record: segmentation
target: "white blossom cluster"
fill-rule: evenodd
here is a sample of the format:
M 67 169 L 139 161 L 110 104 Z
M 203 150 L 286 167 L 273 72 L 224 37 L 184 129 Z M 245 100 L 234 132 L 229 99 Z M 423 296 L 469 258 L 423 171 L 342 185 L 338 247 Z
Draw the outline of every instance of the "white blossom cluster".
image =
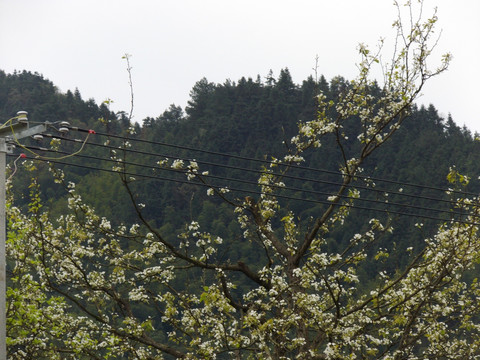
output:
M 480 258 L 480 245 L 477 221 L 480 212 L 478 199 L 456 198 L 456 205 L 465 215 L 465 221 L 441 224 L 436 234 L 414 248 L 407 249 L 408 264 L 393 271 L 386 265 L 394 249 L 380 242 L 383 234 L 394 235 L 390 220 L 366 219 L 341 249 L 336 247 L 335 238 L 361 195 L 353 186 L 365 159 L 388 140 L 400 126 L 425 81 L 447 68 L 449 57 L 445 57 L 439 68 L 431 72 L 425 63 L 433 47 L 429 43 L 436 20 L 435 16 L 423 22 L 411 22 L 409 31 L 400 20 L 394 24 L 398 37 L 392 64 L 382 64 L 381 57 L 360 44 L 359 77 L 337 88 L 334 99 L 320 93 L 317 119 L 300 123 L 298 134 L 290 140 L 288 153 L 263 169 L 258 180 L 260 195 L 255 199 L 249 196 L 233 201 L 236 223 L 244 234 L 235 239 L 222 238 L 200 227 L 201 220 L 190 220 L 179 233 L 164 233 L 139 215 L 139 223 L 126 225 L 100 216 L 83 200 L 74 184 L 67 182 L 62 172 L 52 170 L 58 183 L 64 185 L 68 196 L 68 211 L 53 221 L 42 205 L 38 184 L 32 181 L 29 205 L 25 214 L 9 199 L 7 208 L 8 230 L 7 252 L 11 274 L 7 291 L 7 342 L 10 359 L 82 359 L 87 358 L 110 359 L 304 359 L 348 360 L 357 359 L 480 359 L 480 283 L 468 276 Z M 305 150 L 318 148 L 326 136 L 334 137 L 344 160 L 340 167 L 342 182 L 334 192 L 319 201 L 323 205 L 315 216 L 303 219 L 279 200 L 288 167 L 305 162 Z M 203 176 L 196 160 L 162 159 L 157 165 L 184 172 L 189 180 Z M 359 132 L 352 137 L 360 150 L 350 153 L 344 146 L 352 131 L 345 128 L 345 120 L 357 120 Z M 386 76 L 377 96 L 370 91 L 378 85 L 370 79 L 372 66 L 381 65 Z M 251 263 L 231 251 L 235 241 L 262 260 Z M 454 187 L 463 185 L 469 180 L 452 167 L 448 177 Z M 375 265 L 375 277 L 366 282 L 360 266 L 367 262 Z M 206 194 L 222 197 L 230 189 L 209 187 Z M 122 161 L 113 150 L 117 172 L 122 170 Z

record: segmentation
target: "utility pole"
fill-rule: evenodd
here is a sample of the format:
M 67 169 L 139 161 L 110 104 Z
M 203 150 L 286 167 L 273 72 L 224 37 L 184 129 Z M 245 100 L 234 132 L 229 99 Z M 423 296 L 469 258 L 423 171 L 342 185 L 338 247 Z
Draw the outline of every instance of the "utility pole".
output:
M 16 121 L 7 126 L 0 128 L 0 360 L 7 360 L 6 339 L 6 174 L 6 154 L 12 152 L 14 146 L 10 144 L 11 140 L 20 139 L 42 133 L 47 130 L 47 125 L 43 124 L 30 128 L 28 123 L 27 112 L 23 111 L 19 111 L 15 117 Z

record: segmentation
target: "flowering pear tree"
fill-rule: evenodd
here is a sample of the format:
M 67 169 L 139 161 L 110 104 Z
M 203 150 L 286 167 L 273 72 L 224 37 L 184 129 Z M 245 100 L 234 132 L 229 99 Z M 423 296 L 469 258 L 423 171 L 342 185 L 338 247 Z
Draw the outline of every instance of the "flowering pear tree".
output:
M 299 123 L 298 134 L 290 140 L 286 156 L 274 160 L 258 179 L 259 198 L 233 199 L 227 189 L 209 185 L 207 195 L 220 197 L 232 205 L 245 240 L 254 252 L 264 253 L 264 263 L 250 263 L 225 255 L 231 241 L 203 230 L 197 221 L 191 221 L 174 241 L 154 227 L 145 217 L 129 178 L 120 166 L 116 166 L 138 216 L 138 224 L 114 226 L 82 200 L 81 195 L 61 171 L 52 168 L 53 175 L 68 191 L 68 212 L 52 222 L 40 201 L 38 185 L 32 181 L 30 206 L 24 214 L 10 201 L 7 216 L 9 223 L 8 254 L 12 272 L 8 295 L 8 342 L 10 358 L 87 359 L 434 359 L 480 359 L 480 284 L 464 275 L 480 260 L 480 243 L 478 239 L 478 199 L 457 198 L 456 205 L 465 214 L 463 220 L 439 223 L 438 232 L 417 249 L 409 249 L 410 263 L 394 273 L 380 270 L 371 289 L 366 290 L 359 281 L 358 267 L 367 261 L 367 249 L 385 233 L 395 232 L 390 222 L 366 218 L 363 230 L 354 234 L 344 249 L 334 252 L 328 250 L 329 234 L 343 225 L 362 193 L 350 185 L 361 172 L 363 162 L 398 130 L 426 81 L 447 69 L 450 57 L 444 56 L 436 69 L 431 70 L 427 63 L 437 39 L 433 37 L 437 16 L 425 20 L 413 17 L 416 4 L 408 2 L 408 27 L 401 21 L 403 6 L 396 3 L 400 18 L 393 24 L 397 35 L 391 64 L 382 63 L 380 52 L 372 53 L 365 45 L 360 45 L 359 75 L 330 102 L 320 93 L 317 119 Z M 334 137 L 343 158 L 342 182 L 327 200 L 329 205 L 305 225 L 290 209 L 283 209 L 278 194 L 285 185 L 287 169 L 303 162 L 305 152 L 320 147 L 325 137 Z M 199 180 L 208 185 L 208 176 L 196 163 L 165 159 L 161 164 L 184 172 L 189 180 Z M 359 123 L 354 154 L 345 147 L 349 132 L 343 125 L 352 118 Z M 383 69 L 384 79 L 379 96 L 370 91 L 377 85 L 371 74 L 375 65 Z M 453 169 L 448 179 L 458 185 L 468 180 Z M 374 259 L 388 255 L 388 250 L 382 249 Z

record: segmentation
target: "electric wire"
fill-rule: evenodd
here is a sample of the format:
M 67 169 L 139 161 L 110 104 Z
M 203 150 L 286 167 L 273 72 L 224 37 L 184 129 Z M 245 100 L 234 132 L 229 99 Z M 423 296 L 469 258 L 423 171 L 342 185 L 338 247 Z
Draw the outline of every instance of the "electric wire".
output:
M 0 129 L 7 128 L 5 127 L 10 127 L 12 123 L 14 120 L 19 118 L 19 116 L 14 116 L 16 117 L 13 117 L 9 119 L 4 123 L 0 125 Z
M 109 169 L 95 167 L 84 165 L 68 163 L 56 160 L 48 160 L 41 158 L 29 158 L 27 155 L 26 159 L 41 161 L 50 163 L 77 167 L 97 171 L 102 171 L 112 173 L 121 174 L 125 176 L 142 177 L 156 180 L 171 181 L 178 183 L 201 186 L 203 187 L 212 188 L 212 185 L 200 182 L 194 182 L 183 179 L 175 179 L 164 177 L 133 173 L 125 171 L 120 172 Z M 361 206 L 350 203 L 344 203 L 338 206 L 350 207 L 354 209 L 378 212 L 395 215 L 412 217 L 425 219 L 444 222 L 452 222 L 463 223 L 471 225 L 480 225 L 480 223 L 462 220 L 458 220 L 452 217 L 448 219 L 443 217 L 438 217 L 425 214 L 410 213 L 401 211 L 367 207 L 365 206 Z M 303 198 L 298 198 L 281 194 L 275 194 L 275 197 L 284 199 L 325 205 L 329 206 L 333 204 L 331 201 Z M 245 193 L 245 189 L 230 188 L 229 186 L 228 190 L 237 193 Z M 264 195 L 266 194 L 257 190 L 248 191 L 248 194 Z M 466 214 L 450 213 L 452 215 L 464 215 Z M 382 202 L 382 204 L 388 206 L 389 202 Z
M 426 199 L 428 200 L 439 201 L 453 204 L 453 201 L 436 198 L 427 197 L 420 195 L 413 195 L 405 193 L 395 192 L 377 189 L 373 189 L 370 187 L 366 187 L 359 185 L 349 185 L 350 186 L 355 186 L 355 188 L 361 188 L 370 191 L 374 191 L 384 193 L 394 194 L 402 196 L 407 196 Z M 293 188 L 288 188 L 285 190 L 306 192 L 318 195 L 324 195 L 328 196 L 332 194 L 305 189 Z M 308 179 L 304 177 L 300 178 L 298 177 L 292 177 L 295 178 L 304 181 L 309 181 L 325 183 L 338 186 L 343 184 L 325 181 L 320 181 L 316 179 Z M 75 153 L 55 158 L 51 158 L 52 160 L 56 159 L 58 160 L 77 155 L 84 147 L 89 136 L 82 142 L 82 146 L 79 151 L 75 152 Z M 420 206 L 403 204 L 392 202 L 389 203 L 393 206 L 408 207 L 424 210 L 426 209 Z M 253 184 L 250 182 L 238 179 L 224 178 L 222 180 L 234 181 Z M 361 198 L 362 201 L 371 202 L 386 203 L 370 199 Z M 164 156 L 160 154 L 152 154 L 140 151 L 136 151 L 145 154 L 151 155 Z M 447 210 L 436 209 L 430 210 L 438 212 L 444 212 Z M 67 138 L 51 135 L 51 137 L 61 138 L 65 140 L 71 140 Z M 23 148 L 30 151 L 35 155 L 40 156 L 34 152 L 22 145 Z M 96 132 L 92 130 L 88 130 L 89 135 Z M 223 166 L 220 164 L 208 163 L 217 166 Z M 242 170 L 253 171 L 250 169 L 242 168 Z M 135 151 L 132 149 L 123 149 L 127 151 Z M 77 138 L 72 141 L 81 142 Z M 293 176 L 285 175 L 283 177 L 291 177 Z M 211 176 L 211 178 L 218 178 L 220 177 Z M 240 169 L 237 167 L 229 167 L 231 168 Z M 134 166 L 141 166 L 141 164 L 137 164 Z M 103 147 L 107 147 L 106 145 L 102 145 Z M 40 151 L 40 148 L 36 149 Z
M 342 176 L 343 174 L 337 171 L 324 169 L 307 167 L 299 165 L 291 164 L 274 163 L 274 162 L 267 160 L 248 157 L 232 154 L 223 153 L 214 151 L 200 149 L 184 145 L 178 145 L 162 142 L 143 139 L 139 139 L 134 137 L 128 137 L 95 131 L 95 134 L 101 136 L 116 138 L 125 141 L 135 141 L 154 145 L 158 145 L 175 148 L 183 150 L 193 151 L 208 154 L 255 162 L 266 164 L 273 164 L 287 166 L 298 169 L 325 173 Z M 362 175 L 354 175 L 358 178 L 367 181 L 375 181 L 389 183 L 404 186 L 408 186 L 439 191 L 446 191 L 446 189 L 428 185 L 404 182 L 394 180 Z M 70 126 L 69 129 L 81 132 L 88 132 L 89 130 Z M 477 196 L 478 194 L 451 189 L 452 192 L 459 192 L 463 194 Z
M 272 164 L 272 161 L 258 159 L 235 155 L 205 150 L 184 146 L 170 144 L 142 139 L 128 138 L 123 136 L 99 132 L 89 129 L 85 129 L 69 126 L 65 126 L 69 129 L 81 132 L 86 132 L 88 135 L 82 142 L 80 149 L 71 154 L 67 154 L 55 159 L 59 160 L 78 155 L 84 148 L 87 143 L 89 136 L 93 134 L 121 139 L 125 141 L 136 141 L 188 150 L 234 158 L 256 162 Z M 368 176 L 356 175 L 354 177 L 368 181 L 377 181 L 395 184 L 402 186 L 411 186 L 419 188 L 447 192 L 445 191 L 460 193 L 464 195 L 470 195 L 477 196 L 477 194 L 451 189 L 445 189 L 424 185 L 409 183 L 403 183 L 395 180 L 383 179 Z M 370 191 L 424 199 L 429 200 L 433 200 L 433 198 L 420 195 L 412 195 L 397 191 L 386 190 L 359 185 L 346 185 L 349 186 L 354 186 L 359 189 L 364 189 Z M 313 171 L 337 175 L 342 175 L 342 173 L 324 169 L 312 168 L 291 164 L 290 167 L 309 171 Z M 281 174 L 286 178 L 294 178 L 298 180 L 308 181 L 339 186 L 339 183 L 321 180 L 296 177 L 286 174 Z M 246 168 L 242 168 L 208 162 L 198 161 L 196 162 L 204 164 L 252 172 L 259 171 Z M 13 120 L 20 117 L 18 116 L 10 119 L 0 127 L 1 128 L 5 127 L 9 122 L 15 141 L 15 143 L 27 151 L 32 151 L 23 146 L 15 136 L 15 132 L 11 124 Z M 153 154 L 131 149 L 122 149 L 122 150 L 150 155 L 168 157 L 161 154 Z M 45 134 L 45 136 L 49 136 L 66 140 L 70 140 L 69 138 Z M 435 201 L 451 203 L 450 200 L 436 198 Z M 189 161 L 196 161 L 192 159 L 183 159 Z M 41 156 L 33 152 L 32 155 Z M 80 142 L 78 139 L 72 141 Z M 287 164 L 276 164 L 285 166 Z M 103 147 L 109 147 L 104 144 Z M 55 160 L 54 158 L 49 160 Z
M 8 123 L 13 137 L 13 141 L 14 145 L 18 146 L 28 152 L 36 156 L 42 156 L 37 154 L 22 144 L 20 142 L 16 135 L 14 127 L 13 120 L 23 118 L 22 114 L 17 116 L 12 118 L 7 121 L 7 122 L 0 126 L 0 129 L 6 127 Z M 93 130 L 88 130 L 85 139 L 81 143 L 80 149 L 72 153 L 67 154 L 61 157 L 57 158 L 45 159 L 48 160 L 56 160 L 54 159 L 60 160 L 72 157 L 82 152 L 91 134 L 93 134 L 96 132 Z M 43 123 L 46 125 L 53 126 L 48 123 Z
M 25 154 L 21 153 L 23 154 L 19 154 L 19 156 L 15 159 L 13 163 L 14 169 L 7 180 L 7 182 L 11 180 L 17 171 L 18 169 L 17 165 L 17 161 L 21 159 L 22 158 L 26 158 Z
M 89 155 L 79 154 L 78 157 L 91 160 L 112 162 L 126 166 L 133 166 L 156 170 L 167 171 L 178 173 L 186 174 L 186 172 L 168 167 L 152 166 L 123 160 L 121 161 L 109 158 L 104 158 Z M 418 210 L 429 211 L 440 213 L 448 213 L 456 215 L 461 215 L 449 209 L 438 209 L 434 208 L 388 201 L 388 202 L 375 199 L 361 198 L 355 199 L 364 202 L 372 203 L 404 208 L 409 208 Z M 321 191 L 304 189 L 288 186 L 282 186 L 273 184 L 268 186 L 281 191 L 288 191 L 306 193 L 314 195 L 328 196 L 332 196 L 332 193 Z M 256 182 L 242 179 L 208 174 L 209 175 L 202 175 L 203 178 L 213 179 L 225 181 L 234 182 L 256 186 L 260 185 Z M 59 153 L 66 153 L 62 151 L 32 146 L 26 146 L 30 149 L 38 151 L 45 151 Z M 340 198 L 350 199 L 349 195 L 341 195 Z M 135 173 L 134 176 L 142 176 L 142 174 Z M 456 203 L 452 201 L 451 204 L 453 205 Z M 432 201 L 436 199 L 428 199 Z M 244 191 L 247 192 L 246 188 Z
M 192 158 L 179 157 L 174 155 L 154 153 L 130 148 L 120 148 L 115 146 L 95 143 L 88 143 L 88 145 L 107 148 L 113 150 L 119 150 L 148 156 L 164 158 L 171 158 L 186 161 L 194 161 L 200 164 L 228 169 L 254 173 L 258 175 L 263 174 L 267 174 L 276 176 L 280 176 L 283 178 L 328 185 L 339 186 L 343 185 L 343 183 L 315 178 L 295 176 L 288 174 L 279 174 L 274 172 L 270 172 L 225 164 L 221 164 L 212 162 L 199 160 Z M 376 193 L 383 195 L 384 194 L 394 195 L 402 197 L 406 197 L 440 202 L 448 204 L 456 204 L 452 200 L 418 194 L 410 194 L 406 192 L 394 190 L 390 190 L 369 186 L 358 184 L 348 184 L 345 186 Z M 44 135 L 50 137 L 68 141 L 79 142 L 80 140 L 49 134 Z M 452 190 L 448 189 L 439 189 L 444 193 Z M 340 175 L 342 173 L 326 171 L 326 172 Z M 310 170 L 310 168 L 302 167 L 305 170 Z M 464 196 L 469 194 L 467 192 L 463 192 Z M 402 183 L 398 182 L 398 184 L 405 185 Z M 430 187 L 425 187 L 426 189 L 430 189 Z M 317 169 L 317 171 L 323 171 L 318 169 Z
M 64 153 L 67 154 L 57 158 L 52 158 L 44 157 L 45 160 L 63 160 L 80 154 L 83 150 L 88 140 L 90 134 L 86 136 L 86 137 L 82 143 L 80 148 L 74 152 L 72 153 Z M 26 146 L 20 143 L 14 134 L 15 144 L 26 151 L 29 152 L 35 156 L 42 157 L 42 156 L 34 152 Z
M 258 162 L 267 163 L 273 163 L 270 161 L 257 159 L 209 151 L 182 146 L 131 138 L 127 138 L 122 136 L 109 134 L 97 133 L 99 135 L 113 137 L 121 139 L 125 141 L 139 141 L 151 143 L 159 145 L 173 146 L 174 147 L 229 157 Z M 76 127 L 68 127 L 70 129 L 88 133 L 79 150 L 71 154 L 68 154 L 62 157 L 52 158 L 43 157 L 30 150 L 37 158 L 36 160 L 51 161 L 56 161 L 77 155 L 82 151 L 87 141 L 90 134 L 97 134 L 96 132 L 92 130 L 80 129 Z M 413 205 L 408 205 L 375 200 L 370 200 L 371 202 L 384 204 L 383 205 L 407 207 L 424 210 L 443 212 L 447 211 L 437 209 L 420 207 Z M 377 178 L 376 181 L 384 181 L 405 186 L 408 185 L 437 190 L 445 190 L 443 189 L 415 184 L 402 183 L 400 182 Z M 308 201 L 312 201 L 317 203 L 332 204 L 331 201 L 314 200 L 301 198 L 295 198 L 277 194 L 277 197 L 289 198 L 293 200 Z M 341 173 L 320 169 L 309 168 L 300 166 L 289 166 L 292 167 L 297 167 L 305 170 L 314 171 L 320 171 L 326 173 L 332 173 L 337 175 L 341 175 Z M 310 191 L 305 189 L 291 188 L 286 190 L 306 192 L 311 192 L 317 194 L 328 195 L 330 194 L 316 191 Z M 359 207 L 358 205 L 354 207 L 366 210 L 380 211 L 387 211 L 382 209 Z M 14 133 L 14 130 L 12 126 L 12 130 L 16 143 L 21 147 L 29 151 L 24 145 L 20 144 Z M 229 181 L 238 181 L 236 179 L 217 177 L 211 177 Z M 375 179 L 371 177 L 357 176 L 359 178 L 372 180 Z M 231 190 L 244 192 L 246 189 L 229 189 Z M 132 174 L 132 175 L 145 177 L 145 175 L 139 174 Z M 242 180 L 240 182 L 253 184 L 254 183 Z M 394 212 L 402 215 L 407 215 L 407 213 Z M 462 215 L 457 213 L 456 214 L 449 211 L 451 215 Z M 69 165 L 78 166 L 74 164 L 62 163 L 65 165 Z M 163 178 L 163 180 L 178 181 L 171 179 Z M 212 185 L 206 184 L 200 184 L 202 185 L 212 187 Z M 447 221 L 446 219 L 435 218 L 438 220 Z M 180 181 L 191 184 L 191 181 Z M 105 171 L 105 169 L 95 168 L 97 170 L 101 170 Z M 375 189 L 369 188 L 366 190 L 372 191 Z M 397 194 L 404 196 L 407 194 L 401 193 Z M 386 210 L 390 213 L 394 213 L 392 210 Z M 301 178 L 302 182 L 306 180 L 305 178 Z M 133 149 L 122 149 L 128 151 Z M 162 179 L 158 177 L 153 177 L 157 179 Z M 312 181 L 317 181 L 319 180 L 312 179 Z M 80 140 L 76 139 L 74 140 L 78 142 Z M 339 185 L 339 183 L 334 183 L 335 185 Z M 285 186 L 281 188 L 285 190 Z M 441 201 L 444 199 L 436 199 Z M 414 196 L 417 198 L 420 196 Z

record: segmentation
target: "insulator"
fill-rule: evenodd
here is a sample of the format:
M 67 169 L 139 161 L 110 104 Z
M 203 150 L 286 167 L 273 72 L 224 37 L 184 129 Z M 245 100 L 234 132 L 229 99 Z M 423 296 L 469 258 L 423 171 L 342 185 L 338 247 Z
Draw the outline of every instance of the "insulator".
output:
M 18 111 L 17 114 L 17 118 L 19 123 L 27 123 L 28 121 L 28 116 L 27 118 L 28 112 L 24 111 Z

